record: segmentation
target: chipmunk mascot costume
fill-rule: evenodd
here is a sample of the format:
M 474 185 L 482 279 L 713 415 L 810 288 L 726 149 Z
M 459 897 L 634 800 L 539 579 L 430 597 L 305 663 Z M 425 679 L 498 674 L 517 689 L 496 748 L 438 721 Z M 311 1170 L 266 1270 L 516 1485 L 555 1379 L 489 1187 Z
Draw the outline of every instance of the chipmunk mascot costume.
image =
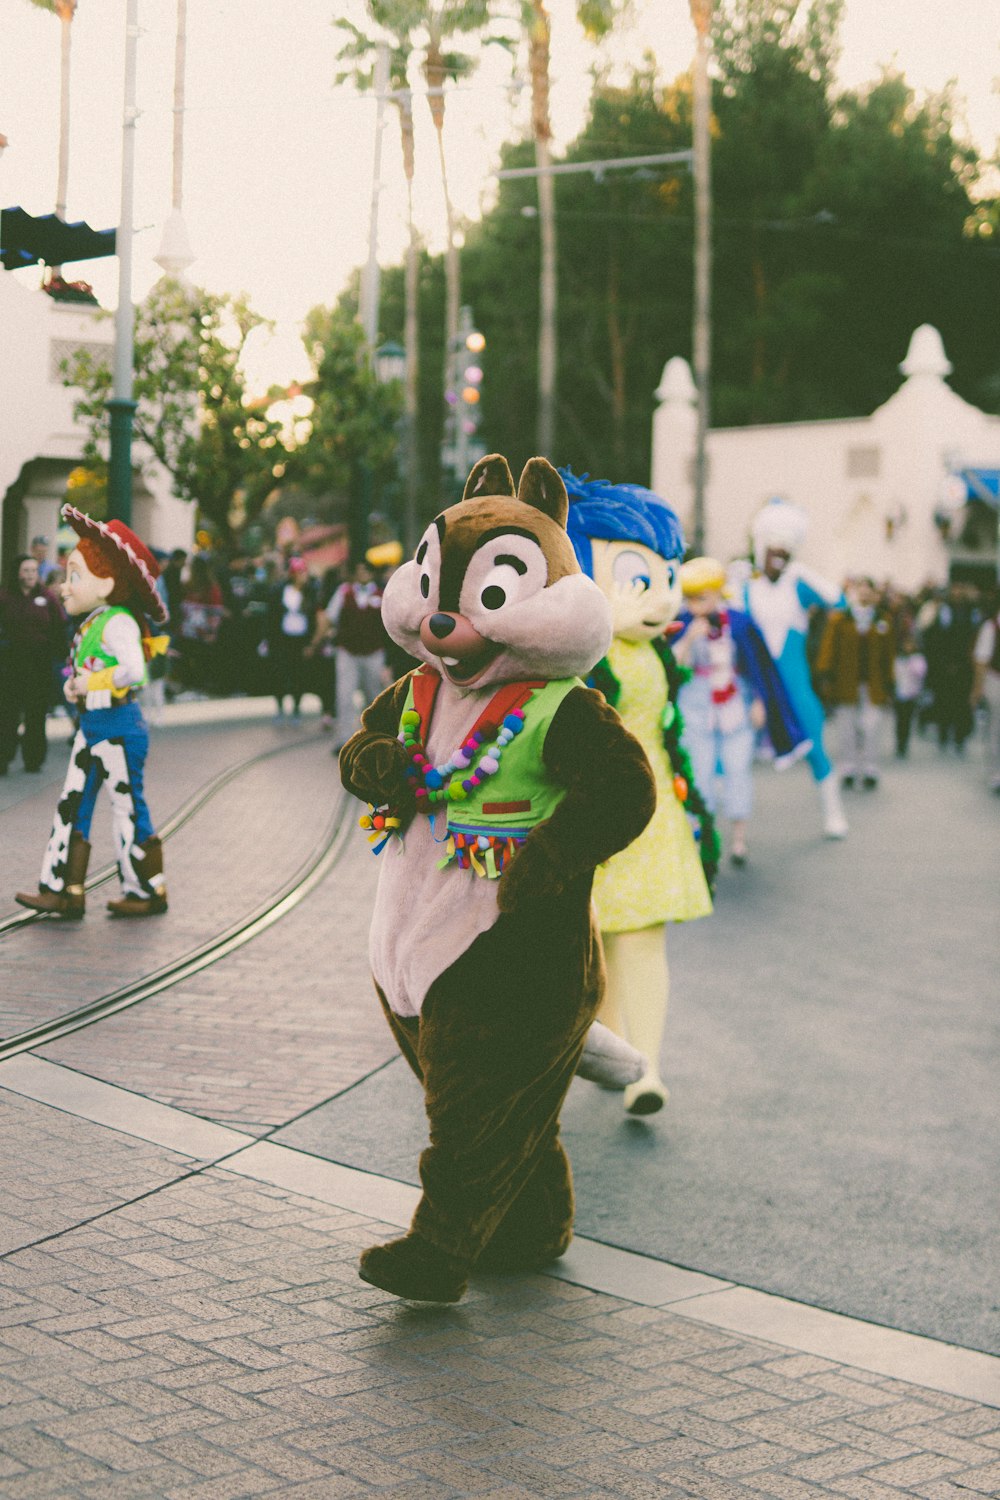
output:
M 384 591 L 383 616 L 390 637 L 424 664 L 376 698 L 340 755 L 344 786 L 372 806 L 362 821 L 382 854 L 369 953 L 379 997 L 401 1050 L 423 1085 L 431 1142 L 420 1158 L 422 1195 L 407 1235 L 362 1253 L 361 1278 L 401 1297 L 450 1303 L 462 1297 L 470 1269 L 514 1270 L 538 1267 L 562 1255 L 570 1241 L 573 1207 L 570 1169 L 559 1138 L 559 1112 L 602 998 L 604 969 L 590 903 L 593 869 L 637 836 L 652 815 L 656 790 L 644 752 L 603 699 L 579 680 L 608 649 L 612 626 L 602 592 L 579 571 L 565 528 L 568 503 L 563 481 L 545 459 L 529 460 L 516 493 L 507 462 L 493 454 L 473 467 L 461 502 L 441 513 L 423 534 L 414 560 L 397 570 Z
M 594 880 L 594 900 L 607 962 L 607 992 L 602 1015 L 607 1024 L 646 1056 L 645 1072 L 624 1090 L 624 1107 L 632 1115 L 648 1115 L 660 1110 L 669 1095 L 658 1070 L 670 992 L 665 923 L 692 920 L 712 912 L 711 886 L 718 864 L 719 842 L 713 818 L 697 786 L 681 738 L 683 728 L 675 697 L 688 674 L 676 663 L 666 637 L 681 604 L 680 566 L 685 544 L 677 515 L 660 497 L 640 486 L 583 480 L 561 469 L 570 496 L 568 530 L 583 570 L 596 581 L 612 610 L 614 637 L 608 652 L 590 677 L 643 746 L 657 782 L 657 810 L 640 838 L 601 867 Z M 689 820 L 689 813 L 699 820 L 700 850 Z
M 61 596 L 68 614 L 83 618 L 74 635 L 64 696 L 78 714 L 78 728 L 71 748 L 70 763 L 44 857 L 38 892 L 16 894 L 20 905 L 63 918 L 81 919 L 85 909 L 85 879 L 91 847 L 88 838 L 98 790 L 106 782 L 112 807 L 113 828 L 123 895 L 107 904 L 111 914 L 120 917 L 145 917 L 167 912 L 161 848 L 143 794 L 143 776 L 149 737 L 136 695 L 147 679 L 146 661 L 166 648 L 167 637 L 151 637 L 148 621 L 162 622 L 167 615 L 154 583 L 160 571 L 151 553 L 129 528 L 119 521 L 98 522 L 67 504 L 61 514 L 81 538 L 68 560 Z

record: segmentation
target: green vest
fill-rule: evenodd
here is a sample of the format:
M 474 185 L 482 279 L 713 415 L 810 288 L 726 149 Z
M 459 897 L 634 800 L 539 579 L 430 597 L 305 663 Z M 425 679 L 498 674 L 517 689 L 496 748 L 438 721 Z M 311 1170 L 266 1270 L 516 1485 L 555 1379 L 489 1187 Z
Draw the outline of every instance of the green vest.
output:
M 498 878 L 504 866 L 535 825 L 550 817 L 565 795 L 565 789 L 550 779 L 543 761 L 543 744 L 556 711 L 570 692 L 583 685 L 577 677 L 551 681 L 534 690 L 522 709 L 525 716 L 522 730 L 503 748 L 499 769 L 459 803 L 447 800 L 437 804 L 436 819 L 444 815 L 444 835 L 438 839 L 446 852 L 438 868 L 454 863 L 487 878 Z M 414 708 L 412 678 L 403 711 Z
M 94 616 L 83 630 L 76 643 L 74 654 L 74 666 L 79 671 L 84 669 L 84 665 L 87 661 L 100 663 L 98 670 L 113 668 L 118 665 L 118 659 L 107 651 L 103 644 L 103 633 L 110 620 L 116 615 L 126 615 L 134 619 L 129 610 L 118 606 L 110 606 Z M 140 683 L 134 685 L 136 689 L 144 684 Z M 145 671 L 142 683 L 146 681 Z

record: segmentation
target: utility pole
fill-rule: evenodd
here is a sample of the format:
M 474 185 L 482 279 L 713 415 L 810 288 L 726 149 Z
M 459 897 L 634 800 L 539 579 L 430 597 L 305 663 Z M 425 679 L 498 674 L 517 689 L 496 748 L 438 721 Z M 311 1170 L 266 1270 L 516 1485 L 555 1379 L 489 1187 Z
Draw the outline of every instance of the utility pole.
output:
M 180 279 L 194 259 L 183 215 L 183 181 L 187 0 L 177 0 L 174 77 L 171 211 L 164 225 L 160 249 L 155 259 L 169 277 Z
M 121 205 L 116 242 L 119 265 L 118 305 L 116 310 L 112 397 L 106 404 L 110 414 L 110 449 L 108 495 L 110 517 L 131 525 L 132 497 L 132 463 L 131 456 L 132 422 L 136 404 L 133 398 L 133 330 L 132 275 L 135 132 L 137 119 L 136 96 L 138 21 L 138 0 L 126 0 L 126 33 L 121 187 Z
M 697 392 L 696 440 L 693 470 L 693 550 L 699 555 L 704 551 L 706 542 L 705 498 L 707 474 L 707 440 L 710 411 L 711 347 L 711 202 L 710 83 L 708 70 L 712 0 L 688 0 L 696 32 L 696 48 L 693 73 L 693 161 L 695 206 L 693 346 L 693 371 Z
M 372 189 L 369 224 L 368 257 L 362 280 L 359 315 L 365 334 L 369 355 L 373 357 L 378 339 L 378 327 L 380 280 L 378 260 L 378 231 L 379 201 L 382 187 L 381 174 L 382 152 L 390 68 L 390 50 L 388 44 L 380 43 L 377 50 L 374 77 L 374 89 L 376 100 L 376 121 Z

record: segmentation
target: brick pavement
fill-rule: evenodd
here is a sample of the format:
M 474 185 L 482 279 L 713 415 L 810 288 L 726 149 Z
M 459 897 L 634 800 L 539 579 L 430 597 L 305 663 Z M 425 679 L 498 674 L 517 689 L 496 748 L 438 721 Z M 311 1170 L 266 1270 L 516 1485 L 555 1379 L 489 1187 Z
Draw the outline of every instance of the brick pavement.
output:
M 236 762 L 316 733 L 316 720 L 306 721 L 301 731 L 280 727 L 271 719 L 248 723 L 209 723 L 202 725 L 181 725 L 152 730 L 146 780 L 151 811 L 158 824 L 165 821 L 190 798 L 197 786 Z M 14 890 L 35 879 L 68 759 L 68 740 L 50 743 L 48 759 L 40 774 L 30 775 L 15 767 L 0 783 L 0 915 L 19 910 L 12 900 Z M 106 801 L 99 801 L 93 824 L 94 846 L 91 866 L 96 869 L 113 862 L 114 854 Z
M 315 847 L 341 793 L 326 742 L 301 745 L 284 756 L 261 763 L 221 791 L 166 845 L 165 864 L 171 907 L 165 918 L 139 923 L 110 922 L 103 905 L 114 886 L 93 894 L 83 923 L 39 922 L 4 936 L 1 941 L 5 981 L 0 1007 L 0 1033 L 7 1035 L 78 1005 L 184 954 L 250 911 L 292 876 Z M 188 793 L 207 778 L 189 770 Z
M 543 1277 L 477 1279 L 466 1302 L 451 1310 L 409 1307 L 359 1282 L 354 1268 L 359 1247 L 391 1231 L 372 1220 L 209 1167 L 0 1260 L 0 1490 L 5 1500 L 74 1497 L 223 1500 L 262 1494 L 320 1500 L 381 1494 L 413 1500 L 466 1496 L 738 1500 L 900 1500 L 971 1500 L 1000 1491 L 1000 1411 L 698 1324 L 674 1314 Z M 81 1151 L 122 1146 L 115 1133 L 78 1124 Z
M 205 972 L 153 998 L 138 1008 L 40 1050 L 39 1055 L 164 1102 L 252 1133 L 264 1133 L 349 1087 L 397 1052 L 375 1002 L 367 959 L 366 937 L 378 866 L 361 837 L 349 841 L 335 876 L 273 928 Z

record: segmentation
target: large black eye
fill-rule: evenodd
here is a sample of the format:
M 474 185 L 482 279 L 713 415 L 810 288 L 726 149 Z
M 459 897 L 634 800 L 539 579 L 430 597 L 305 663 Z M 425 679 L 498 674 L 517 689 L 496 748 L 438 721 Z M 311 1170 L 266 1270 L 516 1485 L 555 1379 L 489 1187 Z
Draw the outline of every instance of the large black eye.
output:
M 428 598 L 430 590 L 430 582 L 429 575 L 425 573 L 421 575 L 419 585 L 421 594 L 424 599 Z
M 507 596 L 504 589 L 496 585 L 489 585 L 482 591 L 481 600 L 484 607 L 491 610 L 500 609 L 507 601 Z

